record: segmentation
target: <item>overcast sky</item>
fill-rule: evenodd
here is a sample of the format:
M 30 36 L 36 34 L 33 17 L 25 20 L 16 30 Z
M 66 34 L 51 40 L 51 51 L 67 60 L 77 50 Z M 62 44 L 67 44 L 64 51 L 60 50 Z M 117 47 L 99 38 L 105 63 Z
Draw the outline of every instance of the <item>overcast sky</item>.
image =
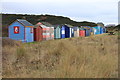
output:
M 48 14 L 52 15 L 68 17 L 75 21 L 86 21 L 97 22 L 95 23 L 99 22 L 103 22 L 106 26 L 106 24 L 118 24 L 118 1 L 120 0 L 2 0 L 2 12 L 5 13 L 10 13 L 33 14 L 37 14 L 35 15 L 42 14 Z

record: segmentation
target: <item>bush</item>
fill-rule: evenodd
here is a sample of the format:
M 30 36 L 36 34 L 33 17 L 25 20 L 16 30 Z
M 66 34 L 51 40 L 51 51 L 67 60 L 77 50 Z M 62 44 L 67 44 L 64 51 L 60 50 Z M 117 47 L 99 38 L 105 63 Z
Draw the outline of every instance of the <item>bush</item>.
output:
M 8 46 L 20 46 L 21 42 L 17 41 L 7 38 L 3 39 L 2 40 L 2 45 L 3 47 Z

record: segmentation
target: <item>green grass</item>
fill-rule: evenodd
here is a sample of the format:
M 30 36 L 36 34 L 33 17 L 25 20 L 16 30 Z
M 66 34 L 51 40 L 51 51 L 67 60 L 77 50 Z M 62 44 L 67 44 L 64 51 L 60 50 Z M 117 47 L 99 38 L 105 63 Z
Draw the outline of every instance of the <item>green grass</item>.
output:
M 116 32 L 118 33 L 115 33 L 115 35 L 120 35 L 120 32 Z

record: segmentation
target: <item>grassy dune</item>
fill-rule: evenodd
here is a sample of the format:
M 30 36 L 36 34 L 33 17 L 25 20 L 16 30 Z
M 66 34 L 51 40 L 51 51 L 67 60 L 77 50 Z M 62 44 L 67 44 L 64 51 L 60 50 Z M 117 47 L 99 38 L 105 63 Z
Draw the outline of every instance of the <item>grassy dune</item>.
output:
M 87 37 L 83 37 L 67 39 L 53 40 L 40 42 L 26 43 L 22 43 L 16 42 L 12 43 L 17 45 L 4 45 L 6 42 L 3 42 L 3 77 L 8 78 L 47 78 L 45 77 L 50 78 L 114 78 L 118 77 L 118 39 L 117 35 L 113 35 L 101 34 L 103 35 L 99 35 Z

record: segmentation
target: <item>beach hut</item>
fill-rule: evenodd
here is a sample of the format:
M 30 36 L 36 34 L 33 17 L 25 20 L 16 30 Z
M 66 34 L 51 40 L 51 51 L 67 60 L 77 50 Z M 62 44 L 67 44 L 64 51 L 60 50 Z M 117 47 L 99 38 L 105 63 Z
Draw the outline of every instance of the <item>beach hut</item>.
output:
M 42 33 L 43 37 L 43 40 L 49 40 L 50 38 L 50 33 L 49 32 L 50 28 L 44 25 L 40 25 L 43 29 L 43 35 Z
M 26 20 L 22 19 L 18 19 L 16 20 L 11 24 L 8 26 L 8 31 L 9 35 L 8 33 L 10 39 L 16 40 L 24 42 L 33 42 L 34 40 L 33 27 L 34 27 L 31 23 Z
M 90 35 L 94 35 L 94 31 L 92 27 L 91 28 Z
M 97 27 L 93 27 L 93 31 L 95 35 L 100 34 L 100 26 L 95 26 Z
M 51 26 L 49 31 L 50 37 L 49 41 L 50 40 L 54 40 L 54 28 L 55 27 Z
M 85 32 L 84 28 L 79 28 L 79 36 L 84 37 L 85 37 Z
M 61 37 L 61 25 L 54 25 L 54 38 L 56 39 L 60 39 Z
M 79 33 L 80 29 L 79 31 L 79 27 L 75 27 L 73 28 L 74 30 L 74 37 L 79 37 L 80 36 Z
M 62 25 L 61 30 L 61 38 L 69 38 L 70 36 L 70 30 L 68 26 L 66 25 Z
M 90 33 L 90 29 L 85 29 L 85 36 L 90 36 L 91 32 Z
M 85 36 L 90 36 L 91 32 L 92 32 L 92 28 L 89 26 L 81 26 L 81 28 L 84 28 L 85 32 Z
M 99 26 L 100 28 L 100 34 L 106 33 L 106 28 L 103 26 Z
M 75 28 L 71 25 L 67 24 L 65 24 L 68 28 L 69 26 L 69 38 L 74 37 L 74 29 L 72 28 Z
M 104 26 L 103 31 L 103 33 L 106 33 L 106 28 Z
M 74 37 L 74 33 L 73 26 L 68 24 L 64 24 L 63 26 L 62 24 L 61 31 L 61 38 L 69 38 Z
M 53 25 L 47 22 L 39 22 L 43 25 L 41 25 L 43 28 L 43 40 L 53 40 L 54 38 L 54 29 Z
M 88 27 L 90 31 L 90 35 L 94 35 L 94 32 L 92 27 L 88 26 L 86 27 Z

